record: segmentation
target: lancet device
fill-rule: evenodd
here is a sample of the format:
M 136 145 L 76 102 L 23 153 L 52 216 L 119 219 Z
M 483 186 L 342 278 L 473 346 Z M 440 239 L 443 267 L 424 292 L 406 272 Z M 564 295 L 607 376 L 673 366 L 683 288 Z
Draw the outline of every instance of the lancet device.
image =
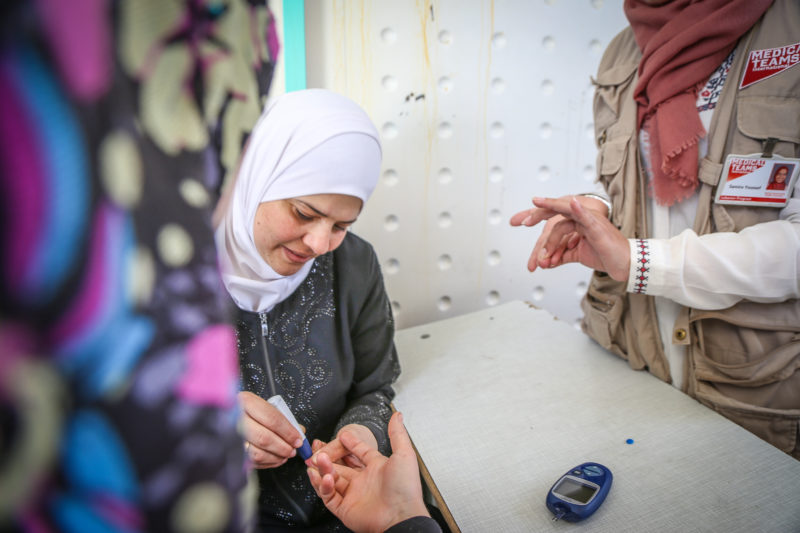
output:
M 298 450 L 299 454 L 304 461 L 308 459 L 312 456 L 312 450 L 302 428 L 297 421 L 285 401 L 281 395 L 275 395 L 266 400 L 280 411 L 303 437 L 303 444 Z

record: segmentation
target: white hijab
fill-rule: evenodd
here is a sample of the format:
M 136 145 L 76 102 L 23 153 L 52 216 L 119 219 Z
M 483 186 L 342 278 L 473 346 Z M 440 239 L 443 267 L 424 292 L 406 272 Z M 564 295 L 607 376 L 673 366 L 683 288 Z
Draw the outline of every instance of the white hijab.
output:
M 256 210 L 262 202 L 319 194 L 342 194 L 359 198 L 365 203 L 376 185 L 381 166 L 381 151 L 378 132 L 366 113 L 356 103 L 343 96 L 323 89 L 311 89 L 283 94 L 267 108 L 257 122 L 249 139 L 227 210 L 215 235 L 224 285 L 235 302 L 243 310 L 258 312 L 268 311 L 292 294 L 307 276 L 314 261 L 309 261 L 294 275 L 282 276 L 274 271 L 257 251 L 253 233 Z

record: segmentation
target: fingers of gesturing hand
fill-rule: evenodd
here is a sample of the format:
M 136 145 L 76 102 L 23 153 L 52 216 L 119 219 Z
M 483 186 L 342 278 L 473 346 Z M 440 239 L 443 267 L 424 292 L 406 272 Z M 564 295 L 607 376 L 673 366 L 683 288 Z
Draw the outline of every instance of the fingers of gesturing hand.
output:
M 509 221 L 511 226 L 517 226 L 524 225 L 529 226 L 533 225 L 533 220 L 534 211 L 536 211 L 536 208 L 532 208 L 521 211 L 513 215 Z
M 555 217 L 548 219 L 542 230 L 542 231 L 537 240 L 529 258 L 528 265 L 528 270 L 531 272 L 535 271 L 538 266 L 539 268 L 539 258 L 543 250 L 548 239 L 553 226 L 560 220 L 564 218 L 559 215 L 555 216 Z
M 576 235 L 576 227 L 575 222 L 568 218 L 560 216 L 551 220 L 547 234 L 541 237 L 542 242 L 536 258 L 538 266 L 542 268 L 552 268 L 561 264 L 563 254 L 569 242 Z
M 557 213 L 547 209 L 534 208 L 521 211 L 512 216 L 509 221 L 511 226 L 525 226 L 529 227 L 534 226 L 557 215 Z
M 543 210 L 551 211 L 555 214 L 569 215 L 569 205 L 571 200 L 576 197 L 572 195 L 567 195 L 557 198 L 535 197 L 532 200 L 536 208 Z
M 580 241 L 580 235 L 576 233 L 571 235 L 568 241 L 567 245 L 567 249 L 573 249 L 578 246 L 578 245 Z
M 588 266 L 606 272 L 614 279 L 618 281 L 625 281 L 629 278 L 630 260 L 630 247 L 627 238 L 607 218 L 576 203 L 571 206 L 576 220 L 583 228 L 582 232 L 590 246 L 594 264 Z
M 606 217 L 599 214 L 595 211 L 588 209 L 575 199 L 570 204 L 570 217 L 576 223 L 576 227 L 579 232 L 590 240 L 596 246 L 603 239 L 607 240 L 613 237 L 613 234 L 620 232 L 610 223 Z
M 573 238 L 577 237 L 579 241 L 580 235 L 575 231 L 567 231 L 562 235 L 553 249 L 549 259 L 550 264 L 550 268 L 558 266 L 571 261 L 566 260 L 569 249 L 569 243 Z
M 607 213 L 608 209 L 604 203 L 598 200 L 584 196 L 578 195 L 569 195 L 556 198 L 545 198 L 535 197 L 533 200 L 535 206 L 540 209 L 548 210 L 554 213 L 570 217 L 574 216 L 572 204 L 578 204 L 582 207 L 584 211 L 590 212 L 603 218 L 607 218 Z
M 574 197 L 569 204 L 570 215 L 577 223 L 589 230 L 591 230 L 599 220 L 607 220 L 606 217 L 601 217 L 595 212 L 584 207 L 577 197 Z
M 533 226 L 544 220 L 548 219 L 557 214 L 547 209 L 541 209 L 542 206 L 536 204 L 537 197 L 531 200 L 534 203 L 535 207 L 523 210 L 516 213 L 510 218 L 509 222 L 511 226 Z
M 514 214 L 509 221 L 511 226 L 518 226 L 522 225 L 525 220 L 529 218 L 533 209 L 527 209 Z
M 588 245 L 593 251 L 600 240 L 607 238 L 609 232 L 617 231 L 598 210 L 586 208 L 581 201 L 581 197 L 565 197 L 557 199 L 535 199 L 535 203 L 545 205 L 561 214 L 550 222 L 558 220 L 550 226 L 538 252 L 537 265 L 543 268 L 551 268 L 572 262 L 582 262 L 581 252 L 578 248 L 582 239 L 588 239 Z

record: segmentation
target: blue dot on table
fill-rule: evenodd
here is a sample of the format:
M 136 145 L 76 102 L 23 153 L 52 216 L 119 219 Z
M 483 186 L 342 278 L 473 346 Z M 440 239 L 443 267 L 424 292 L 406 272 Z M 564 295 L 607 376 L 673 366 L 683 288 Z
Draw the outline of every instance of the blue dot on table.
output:
M 633 444 L 634 444 L 634 439 L 630 438 L 629 437 L 626 441 L 626 443 L 630 445 Z

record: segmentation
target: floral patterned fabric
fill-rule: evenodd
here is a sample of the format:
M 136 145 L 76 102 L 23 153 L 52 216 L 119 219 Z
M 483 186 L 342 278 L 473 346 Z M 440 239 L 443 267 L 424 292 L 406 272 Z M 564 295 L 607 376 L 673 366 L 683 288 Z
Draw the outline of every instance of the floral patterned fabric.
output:
M 272 18 L 264 0 L 41 0 L 34 2 L 10 0 L 0 4 L 0 388 L 0 529 L 15 531 L 231 531 L 248 528 L 253 499 L 237 424 L 239 412 L 235 399 L 238 383 L 236 342 L 217 268 L 210 216 L 223 182 L 234 170 L 247 135 L 260 114 L 278 49 Z

